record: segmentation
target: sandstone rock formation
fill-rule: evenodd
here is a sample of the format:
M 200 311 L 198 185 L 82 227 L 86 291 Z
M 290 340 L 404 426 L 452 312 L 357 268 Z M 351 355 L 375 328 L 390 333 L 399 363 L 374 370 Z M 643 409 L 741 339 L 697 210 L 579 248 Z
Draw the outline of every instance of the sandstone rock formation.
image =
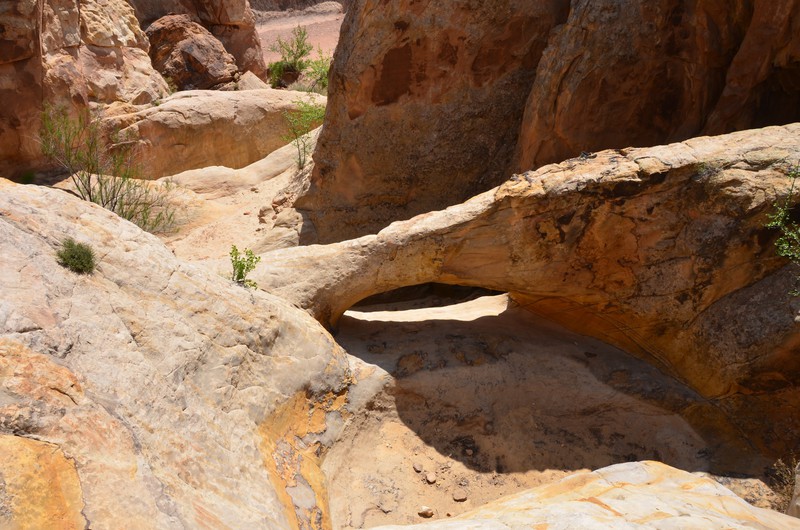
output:
M 800 401 L 800 368 L 795 355 L 800 339 L 793 319 L 798 303 L 789 295 L 794 273 L 774 254 L 773 233 L 763 227 L 774 200 L 789 193 L 788 166 L 800 159 L 799 125 L 794 124 L 652 148 L 609 151 L 574 159 L 514 177 L 501 186 L 458 206 L 395 223 L 376 235 L 327 246 L 298 247 L 266 254 L 255 277 L 259 284 L 309 310 L 323 322 L 334 324 L 343 311 L 365 297 L 399 287 L 432 282 L 477 286 L 508 292 L 532 311 L 644 357 L 664 371 L 684 381 L 711 401 L 693 412 L 699 426 L 717 423 L 719 410 L 733 422 L 760 453 L 779 455 L 800 442 L 800 423 L 791 411 Z M 732 443 L 730 458 L 736 460 L 736 447 Z
M 285 145 L 288 128 L 283 113 L 296 108 L 296 101 L 307 99 L 323 104 L 326 98 L 318 95 L 268 89 L 229 92 L 203 91 L 181 92 L 163 100 L 157 105 L 137 112 L 117 115 L 106 120 L 108 126 L 120 130 L 120 137 L 137 143 L 144 178 L 153 179 L 191 169 L 215 166 L 242 168 L 263 158 L 273 151 Z
M 128 0 L 135 9 L 137 17 L 143 25 L 147 26 L 163 16 L 171 14 L 182 14 L 190 16 L 193 21 L 201 24 L 211 32 L 234 58 L 238 67 L 241 72 L 250 71 L 265 80 L 267 76 L 267 69 L 264 62 L 260 39 L 255 30 L 255 17 L 247 0 Z
M 7 3 L 0 15 L 0 25 L 5 29 L 0 36 L 0 101 L 8 102 L 0 111 L 0 174 L 7 177 L 19 175 L 48 166 L 42 157 L 38 136 L 41 115 L 45 102 L 53 106 L 63 105 L 73 109 L 85 108 L 89 103 L 109 103 L 116 101 L 148 103 L 166 94 L 168 86 L 150 64 L 147 39 L 141 31 L 129 5 L 123 0 L 96 1 L 92 0 L 44 0 L 33 2 L 20 0 Z
M 7 489 L 15 498 L 0 511 L 0 527 L 52 526 L 53 516 L 66 528 L 180 528 L 209 526 L 243 528 L 317 528 L 325 521 L 325 492 L 316 463 L 330 441 L 343 421 L 339 411 L 349 371 L 341 350 L 311 317 L 272 295 L 239 287 L 226 279 L 181 262 L 153 236 L 101 208 L 59 190 L 13 184 L 0 179 L 0 254 L 3 258 L 0 288 L 0 444 L 7 461 L 0 472 Z M 66 236 L 92 245 L 100 262 L 93 275 L 79 276 L 56 264 L 55 253 Z M 61 496 L 47 496 L 57 489 Z
M 383 2 L 359 0 L 348 10 L 334 61 L 326 126 L 315 154 L 316 167 L 307 193 L 294 205 L 308 214 L 324 244 L 375 232 L 393 221 L 458 203 L 505 180 L 509 174 L 599 149 L 654 145 L 689 138 L 700 133 L 717 134 L 750 127 L 787 123 L 800 119 L 800 89 L 798 85 L 800 1 L 714 0 L 691 6 L 676 0 L 621 2 L 576 0 L 491 2 Z
M 556 530 L 574 529 L 683 528 L 689 525 L 711 528 L 800 528 L 800 522 L 785 515 L 751 506 L 714 481 L 677 470 L 656 462 L 638 462 L 614 465 L 589 473 L 573 475 L 555 483 L 496 501 L 458 518 L 407 526 L 380 526 L 375 530 L 394 530 L 409 529 L 430 530 L 493 529 L 500 530 L 541 527 Z
M 233 56 L 226 52 L 221 42 L 199 24 L 192 21 L 188 15 L 168 15 L 157 20 L 148 27 L 146 34 L 150 41 L 150 55 L 154 67 L 179 90 L 210 89 L 233 86 L 238 70 Z

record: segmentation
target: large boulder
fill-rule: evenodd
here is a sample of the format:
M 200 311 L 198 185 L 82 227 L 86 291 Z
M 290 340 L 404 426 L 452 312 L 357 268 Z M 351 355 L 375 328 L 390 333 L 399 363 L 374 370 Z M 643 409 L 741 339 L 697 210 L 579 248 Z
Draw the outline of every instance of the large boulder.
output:
M 317 465 L 318 457 L 337 435 L 328 425 L 343 425 L 340 409 L 350 372 L 343 352 L 310 316 L 273 295 L 244 288 L 225 278 L 179 261 L 158 239 L 108 211 L 56 189 L 16 185 L 0 179 L 0 255 L 4 256 L 0 284 L 0 443 L 3 456 L 0 526 L 14 528 L 178 528 L 212 526 L 238 528 L 317 528 L 326 517 L 326 494 Z M 93 247 L 99 263 L 92 275 L 78 275 L 57 264 L 55 253 L 68 236 Z
M 374 530 L 443 530 L 482 529 L 503 530 L 529 528 L 546 528 L 550 530 L 567 530 L 579 528 L 589 530 L 623 529 L 710 528 L 780 528 L 788 530 L 800 528 L 800 522 L 780 513 L 752 506 L 716 482 L 655 462 L 647 461 L 613 465 L 591 472 L 574 474 L 557 482 L 498 500 L 455 518 L 405 526 L 379 526 Z
M 719 134 L 745 128 L 787 123 L 800 119 L 800 87 L 797 81 L 800 62 L 800 0 L 742 0 L 734 2 L 713 0 L 690 6 L 680 0 L 638 0 L 631 2 L 572 0 L 521 0 L 481 2 L 386 2 L 357 0 L 347 10 L 332 69 L 326 125 L 314 157 L 317 165 L 308 190 L 294 205 L 308 215 L 323 243 L 374 233 L 391 222 L 460 202 L 503 181 L 511 174 L 600 149 L 653 145 L 690 138 L 700 133 Z
M 115 116 L 105 121 L 110 128 L 120 130 L 120 137 L 136 145 L 142 168 L 142 178 L 154 179 L 188 170 L 210 166 L 223 166 L 231 168 L 242 168 L 263 158 L 273 151 L 287 144 L 288 127 L 284 114 L 297 108 L 297 100 L 309 100 L 324 105 L 326 99 L 319 95 L 269 89 L 240 91 L 190 91 L 177 93 L 154 106 L 137 112 Z
M 14 103 L 0 107 L 0 176 L 12 177 L 47 168 L 49 164 L 43 157 L 38 139 L 42 112 L 46 103 L 67 108 L 69 112 L 76 113 L 93 103 L 104 104 L 121 101 L 137 104 L 151 102 L 167 94 L 167 84 L 151 66 L 147 51 L 149 45 L 134 16 L 132 8 L 123 0 L 50 0 L 34 2 L 20 0 L 6 3 L 0 13 L 0 26 L 5 29 L 0 35 L 0 100 Z
M 201 24 L 213 34 L 224 46 L 227 52 L 233 56 L 240 72 L 251 71 L 263 80 L 267 80 L 267 68 L 263 58 L 261 43 L 255 28 L 255 16 L 247 0 L 127 0 L 135 9 L 137 17 L 143 26 L 148 26 L 156 20 L 166 15 L 175 14 L 189 15 L 193 21 Z
M 157 20 L 147 28 L 146 34 L 150 41 L 150 55 L 154 67 L 178 90 L 209 89 L 232 86 L 236 78 L 238 71 L 234 58 L 225 49 L 220 41 L 201 25 L 192 21 L 188 15 L 168 15 Z
M 774 233 L 764 227 L 774 201 L 787 199 L 791 183 L 786 177 L 789 166 L 800 158 L 800 123 L 651 148 L 606 151 L 517 175 L 501 186 L 457 206 L 393 224 L 377 234 L 326 246 L 297 247 L 265 254 L 256 281 L 314 313 L 322 322 L 333 326 L 344 311 L 366 297 L 400 287 L 433 282 L 474 286 L 509 292 L 526 308 L 583 334 L 596 337 L 642 357 L 686 383 L 710 401 L 694 411 L 695 427 L 702 431 L 719 409 L 725 412 L 760 453 L 780 455 L 800 445 L 800 424 L 794 410 L 800 403 L 800 362 L 795 354 L 800 338 L 794 319 L 799 304 L 791 295 L 794 272 L 775 256 Z M 736 459 L 736 443 L 730 442 L 730 458 Z

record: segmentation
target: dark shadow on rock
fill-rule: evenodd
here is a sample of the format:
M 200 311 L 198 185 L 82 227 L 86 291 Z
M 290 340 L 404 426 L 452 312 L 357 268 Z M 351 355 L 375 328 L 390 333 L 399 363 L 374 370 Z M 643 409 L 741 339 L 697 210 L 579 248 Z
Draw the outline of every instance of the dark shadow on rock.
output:
M 388 390 L 395 401 L 398 417 L 424 441 L 439 452 L 477 471 L 502 473 L 552 469 L 568 470 L 595 469 L 625 461 L 656 460 L 684 470 L 746 476 L 760 475 L 767 461 L 757 455 L 714 404 L 646 362 L 602 342 L 566 331 L 513 305 L 497 316 L 485 316 L 470 320 L 380 321 L 343 316 L 337 340 L 349 353 L 386 370 L 395 380 Z

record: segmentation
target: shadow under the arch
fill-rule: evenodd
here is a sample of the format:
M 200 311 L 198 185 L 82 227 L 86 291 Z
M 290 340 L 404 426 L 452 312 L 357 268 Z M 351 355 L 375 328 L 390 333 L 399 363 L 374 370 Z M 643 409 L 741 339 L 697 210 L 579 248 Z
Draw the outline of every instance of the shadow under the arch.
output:
M 530 471 L 596 469 L 625 461 L 656 460 L 684 470 L 750 476 L 760 473 L 766 462 L 751 452 L 718 411 L 694 391 L 646 362 L 604 343 L 565 330 L 509 303 L 506 296 L 493 296 L 447 307 L 389 312 L 348 311 L 341 320 L 336 339 L 348 353 L 385 371 L 389 380 L 386 390 L 399 420 L 438 453 L 478 473 L 526 473 Z

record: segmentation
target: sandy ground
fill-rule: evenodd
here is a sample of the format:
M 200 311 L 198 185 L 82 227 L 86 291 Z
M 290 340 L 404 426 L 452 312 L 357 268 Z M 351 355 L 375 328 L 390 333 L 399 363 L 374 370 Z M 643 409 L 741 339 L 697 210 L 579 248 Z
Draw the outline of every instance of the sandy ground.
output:
M 271 44 L 276 42 L 279 37 L 286 41 L 291 38 L 293 29 L 298 26 L 305 27 L 308 34 L 308 41 L 315 47 L 311 57 L 317 57 L 317 49 L 321 48 L 324 55 L 332 56 L 339 38 L 339 30 L 344 16 L 341 10 L 341 6 L 337 4 L 336 6 L 316 6 L 307 10 L 278 16 L 262 22 L 257 25 L 257 30 L 261 39 L 265 60 L 267 64 L 280 58 L 279 54 L 269 50 Z
M 349 311 L 342 320 L 336 339 L 350 355 L 352 369 L 358 381 L 350 397 L 356 415 L 342 438 L 327 455 L 323 465 L 330 486 L 331 506 L 335 528 L 344 529 L 421 522 L 418 513 L 424 505 L 433 509 L 435 519 L 454 516 L 502 496 L 553 481 L 578 470 L 593 469 L 620 462 L 653 459 L 688 471 L 708 471 L 714 451 L 675 410 L 698 398 L 689 389 L 669 380 L 649 365 L 603 343 L 570 333 L 511 305 L 505 295 L 480 298 L 448 307 L 399 311 Z M 768 506 L 769 492 L 759 480 L 740 480 L 726 483 L 750 500 Z

